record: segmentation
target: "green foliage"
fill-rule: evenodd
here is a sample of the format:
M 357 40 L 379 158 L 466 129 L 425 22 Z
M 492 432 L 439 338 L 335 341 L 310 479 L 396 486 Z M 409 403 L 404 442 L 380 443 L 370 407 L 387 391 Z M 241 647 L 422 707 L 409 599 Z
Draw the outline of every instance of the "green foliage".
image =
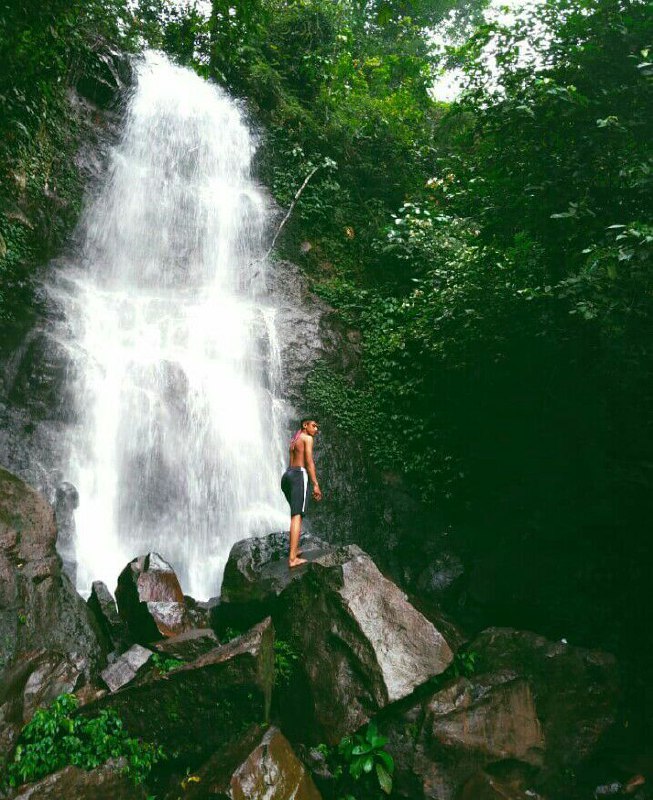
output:
M 152 665 L 162 674 L 166 674 L 176 669 L 184 664 L 184 661 L 179 659 L 166 657 L 158 653 L 154 653 L 151 658 Z
M 287 641 L 280 639 L 275 639 L 274 644 L 274 652 L 275 684 L 279 687 L 283 687 L 287 688 L 291 686 L 295 675 L 299 660 L 299 654 L 295 648 Z
M 74 714 L 79 703 L 73 695 L 63 694 L 58 697 L 49 708 L 37 710 L 32 719 L 22 730 L 12 759 L 7 766 L 4 782 L 8 787 L 15 787 L 27 782 L 32 782 L 69 765 L 91 770 L 111 759 L 125 758 L 127 763 L 126 770 L 135 783 L 141 783 L 149 774 L 153 766 L 165 757 L 162 748 L 128 737 L 116 712 L 105 709 L 92 718 Z
M 393 785 L 394 761 L 391 755 L 384 749 L 388 738 L 380 735 L 375 722 L 370 722 L 365 729 L 351 736 L 344 737 L 336 748 L 330 749 L 325 744 L 318 747 L 325 757 L 337 782 L 336 792 L 340 800 L 348 800 L 381 798 L 391 794 Z

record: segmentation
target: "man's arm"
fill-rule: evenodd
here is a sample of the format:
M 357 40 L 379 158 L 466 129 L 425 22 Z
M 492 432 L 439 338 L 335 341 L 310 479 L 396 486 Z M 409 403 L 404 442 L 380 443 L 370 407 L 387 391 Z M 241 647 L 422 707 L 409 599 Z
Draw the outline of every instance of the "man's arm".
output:
M 305 463 L 307 472 L 313 486 L 313 498 L 318 501 L 322 499 L 322 493 L 319 486 L 317 478 L 313 456 L 313 438 L 307 435 L 305 442 Z

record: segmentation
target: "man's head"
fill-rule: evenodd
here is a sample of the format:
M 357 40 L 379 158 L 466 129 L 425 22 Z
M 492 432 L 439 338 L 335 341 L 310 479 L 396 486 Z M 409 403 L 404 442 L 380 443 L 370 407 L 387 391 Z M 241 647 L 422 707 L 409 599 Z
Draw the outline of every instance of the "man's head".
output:
M 302 419 L 300 423 L 301 430 L 311 436 L 315 436 L 319 429 L 317 422 L 312 418 L 308 417 Z

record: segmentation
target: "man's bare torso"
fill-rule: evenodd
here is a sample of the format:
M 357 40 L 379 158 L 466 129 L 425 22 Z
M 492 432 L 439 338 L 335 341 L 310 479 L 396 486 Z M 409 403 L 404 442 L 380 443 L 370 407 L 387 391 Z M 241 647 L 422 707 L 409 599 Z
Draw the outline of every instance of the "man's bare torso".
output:
M 306 456 L 307 452 L 307 440 L 312 443 L 312 439 L 308 434 L 302 433 L 294 439 L 290 446 L 289 453 L 289 463 L 290 467 L 300 467 L 307 468 L 308 465 Z

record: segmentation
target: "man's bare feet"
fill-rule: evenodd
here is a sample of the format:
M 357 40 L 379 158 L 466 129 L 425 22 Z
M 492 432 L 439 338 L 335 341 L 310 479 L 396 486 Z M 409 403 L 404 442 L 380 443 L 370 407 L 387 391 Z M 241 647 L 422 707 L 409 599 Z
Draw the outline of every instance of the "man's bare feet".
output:
M 297 557 L 297 558 L 290 560 L 289 558 L 289 568 L 292 568 L 300 566 L 304 564 L 308 563 L 306 559 L 301 558 Z

